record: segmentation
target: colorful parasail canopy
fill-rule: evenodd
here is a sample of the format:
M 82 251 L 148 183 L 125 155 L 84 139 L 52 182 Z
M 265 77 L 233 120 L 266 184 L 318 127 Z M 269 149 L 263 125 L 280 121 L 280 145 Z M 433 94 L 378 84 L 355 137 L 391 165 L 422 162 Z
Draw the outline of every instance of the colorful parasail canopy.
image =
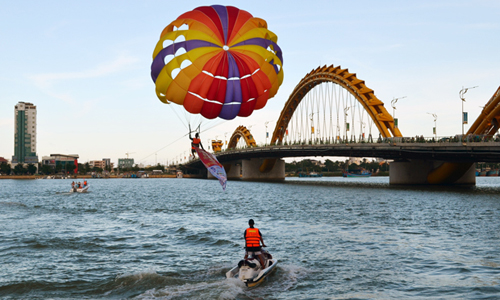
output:
M 283 61 L 282 52 L 277 43 L 277 36 L 267 28 L 267 23 L 262 19 L 253 17 L 250 13 L 231 6 L 215 5 L 200 7 L 181 15 L 164 29 L 154 51 L 150 74 L 156 86 L 156 94 L 161 101 L 167 104 L 171 102 L 181 105 L 191 114 L 199 114 L 209 119 L 219 118 L 230 120 L 238 116 L 245 117 L 251 115 L 253 111 L 264 107 L 269 99 L 275 95 L 283 80 Z

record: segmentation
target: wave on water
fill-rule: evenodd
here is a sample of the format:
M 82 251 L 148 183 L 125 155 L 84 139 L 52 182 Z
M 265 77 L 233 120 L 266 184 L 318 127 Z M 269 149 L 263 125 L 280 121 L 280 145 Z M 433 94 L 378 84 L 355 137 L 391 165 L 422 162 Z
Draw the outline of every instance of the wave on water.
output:
M 9 201 L 7 202 L 0 202 L 0 205 L 9 206 L 15 206 L 28 207 L 24 204 L 19 202 Z
M 183 280 L 174 278 L 170 276 L 164 276 L 159 274 L 152 268 L 148 269 L 150 270 L 134 273 L 119 274 L 109 288 L 110 290 L 105 293 L 105 296 L 133 297 L 141 294 L 144 290 L 160 288 L 166 286 L 185 284 Z
M 299 281 L 313 271 L 306 269 L 306 268 L 294 265 L 288 265 L 278 264 L 276 272 L 270 275 L 268 282 L 269 288 L 281 292 L 289 290 L 297 286 Z
M 137 299 L 155 299 L 159 298 L 164 299 L 235 299 L 238 294 L 242 294 L 245 286 L 240 280 L 224 280 L 223 281 L 209 282 L 189 283 L 179 286 L 174 286 L 149 290 L 134 298 Z

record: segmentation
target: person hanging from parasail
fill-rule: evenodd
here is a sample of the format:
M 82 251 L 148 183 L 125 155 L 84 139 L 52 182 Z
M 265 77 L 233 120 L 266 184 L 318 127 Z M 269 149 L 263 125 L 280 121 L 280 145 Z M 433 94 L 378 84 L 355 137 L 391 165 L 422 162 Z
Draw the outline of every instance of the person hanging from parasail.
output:
M 189 139 L 190 138 L 192 142 L 191 143 L 191 150 L 193 158 L 194 159 L 196 151 L 196 148 L 200 148 L 201 146 L 201 149 L 205 150 L 201 142 L 201 140 L 199 137 L 199 133 L 197 133 L 195 134 L 195 138 L 192 138 L 191 133 L 190 131 L 189 135 Z

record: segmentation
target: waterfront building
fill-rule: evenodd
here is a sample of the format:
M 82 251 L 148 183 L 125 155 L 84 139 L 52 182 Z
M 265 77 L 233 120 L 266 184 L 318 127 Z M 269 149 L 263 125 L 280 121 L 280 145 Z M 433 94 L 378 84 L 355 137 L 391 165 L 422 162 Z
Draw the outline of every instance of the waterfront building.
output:
M 134 164 L 134 159 L 132 158 L 119 158 L 118 161 L 118 168 L 122 169 L 125 168 L 132 168 Z
M 111 159 L 109 158 L 104 158 L 102 159 L 105 163 L 105 167 L 109 167 L 110 170 L 114 169 L 113 168 L 113 163 L 111 163 Z
M 36 106 L 31 103 L 23 102 L 19 102 L 15 107 L 15 127 L 14 125 L 15 132 L 14 155 L 12 158 L 12 164 L 15 165 L 19 163 L 26 164 L 30 163 L 38 165 L 38 157 L 36 153 L 36 147 L 37 137 L 36 133 L 37 125 L 37 113 Z
M 77 171 L 78 161 L 79 155 L 75 154 L 50 154 L 50 156 L 43 156 L 42 159 L 42 166 L 46 165 L 51 167 L 56 170 L 66 170 L 66 166 L 69 165 L 73 165 L 76 167 L 73 172 L 76 173 Z
M 104 170 L 106 165 L 106 162 L 102 160 L 95 160 L 93 161 L 89 161 L 89 166 L 92 168 L 99 168 Z
M 89 161 L 89 166 L 92 168 L 99 168 L 105 171 L 108 166 L 111 169 L 109 170 L 113 169 L 113 164 L 110 159 L 106 158 L 107 159 Z

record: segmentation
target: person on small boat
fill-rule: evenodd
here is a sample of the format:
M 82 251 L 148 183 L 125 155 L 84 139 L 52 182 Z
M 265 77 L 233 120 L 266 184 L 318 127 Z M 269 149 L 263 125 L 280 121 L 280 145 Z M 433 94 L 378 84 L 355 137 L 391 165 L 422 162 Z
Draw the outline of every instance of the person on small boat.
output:
M 201 140 L 198 133 L 195 134 L 195 138 L 192 138 L 191 135 L 191 131 L 189 134 L 189 138 L 190 138 L 192 142 L 191 143 L 191 150 L 193 158 L 195 157 L 196 150 L 195 149 L 200 147 L 204 150 L 203 146 L 201 142 Z
M 74 192 L 76 192 L 75 184 L 74 180 L 71 184 L 71 187 Z
M 86 187 L 87 185 L 87 181 L 85 180 L 84 179 L 83 187 Z
M 246 242 L 246 249 L 245 258 L 246 260 L 251 253 L 255 257 L 256 255 L 259 259 L 262 268 L 264 268 L 264 264 L 265 260 L 262 251 L 262 247 L 267 247 L 264 242 L 262 235 L 259 229 L 254 227 L 254 220 L 250 219 L 248 223 L 250 227 L 246 229 L 244 233 L 244 237 Z M 261 245 L 262 242 L 262 246 Z

